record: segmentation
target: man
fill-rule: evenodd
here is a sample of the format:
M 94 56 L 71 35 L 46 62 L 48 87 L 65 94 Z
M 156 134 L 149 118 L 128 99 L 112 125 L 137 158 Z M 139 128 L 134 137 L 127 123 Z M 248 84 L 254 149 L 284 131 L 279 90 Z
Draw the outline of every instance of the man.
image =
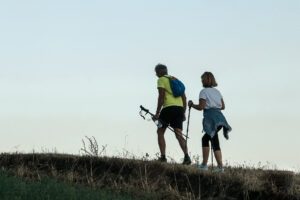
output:
M 163 126 L 157 129 L 158 138 L 158 142 L 161 154 L 160 162 L 167 162 L 165 151 L 166 151 L 166 147 L 164 135 L 166 129 L 169 125 L 174 129 L 176 137 L 184 154 L 184 159 L 183 164 L 190 164 L 191 160 L 188 154 L 188 150 L 186 140 L 182 137 L 182 133 L 183 121 L 185 121 L 186 102 L 186 98 L 185 94 L 179 97 L 174 97 L 170 85 L 169 79 L 170 75 L 168 75 L 167 66 L 160 64 L 155 66 L 155 71 L 158 78 L 157 86 L 159 94 L 157 108 L 156 113 L 153 119 L 158 119 L 162 122 Z

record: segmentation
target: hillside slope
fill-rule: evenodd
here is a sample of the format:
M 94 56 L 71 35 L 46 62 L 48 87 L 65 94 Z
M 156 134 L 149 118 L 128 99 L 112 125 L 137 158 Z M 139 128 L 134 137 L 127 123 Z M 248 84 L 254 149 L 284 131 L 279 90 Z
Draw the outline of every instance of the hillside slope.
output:
M 294 200 L 300 200 L 300 176 L 288 171 L 263 170 L 259 169 L 231 168 L 226 168 L 225 173 L 217 173 L 213 171 L 198 171 L 195 165 L 188 166 L 184 166 L 177 164 L 163 164 L 156 161 L 148 161 L 129 159 L 102 157 L 82 156 L 78 156 L 62 154 L 0 154 L 0 168 L 12 171 L 21 177 L 29 177 L 38 181 L 43 176 L 53 177 L 67 181 L 71 183 L 79 183 L 95 187 L 106 188 L 108 187 L 117 191 L 127 192 L 134 196 L 138 196 L 144 193 L 156 193 L 160 199 L 250 199 Z

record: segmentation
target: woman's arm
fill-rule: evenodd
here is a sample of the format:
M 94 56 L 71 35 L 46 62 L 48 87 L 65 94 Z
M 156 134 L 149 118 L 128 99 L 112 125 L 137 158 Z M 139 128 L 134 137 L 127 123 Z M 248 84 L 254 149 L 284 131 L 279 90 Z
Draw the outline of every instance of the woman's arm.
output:
M 201 111 L 202 110 L 204 109 L 206 104 L 206 100 L 201 98 L 199 101 L 199 104 L 197 105 L 192 103 L 194 102 L 190 101 L 189 102 L 189 106 Z
M 221 110 L 224 110 L 225 108 L 225 104 L 223 98 L 221 99 L 222 105 Z

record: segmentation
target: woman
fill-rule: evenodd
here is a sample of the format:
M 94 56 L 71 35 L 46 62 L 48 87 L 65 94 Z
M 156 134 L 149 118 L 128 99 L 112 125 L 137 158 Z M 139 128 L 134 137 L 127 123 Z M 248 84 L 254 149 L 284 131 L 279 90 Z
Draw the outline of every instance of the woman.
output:
M 198 166 L 199 169 L 204 170 L 208 170 L 207 162 L 208 162 L 209 153 L 210 149 L 209 145 L 209 141 L 211 141 L 212 146 L 216 160 L 218 165 L 216 171 L 220 172 L 224 172 L 222 160 L 222 155 L 220 147 L 218 135 L 218 131 L 223 128 L 223 133 L 225 138 L 228 139 L 228 132 L 232 130 L 221 111 L 225 109 L 225 104 L 222 96 L 220 92 L 215 88 L 217 85 L 215 78 L 211 72 L 206 72 L 201 76 L 203 88 L 200 92 L 199 99 L 199 104 L 195 104 L 190 100 L 188 103 L 189 107 L 199 110 L 204 110 L 203 126 L 203 130 L 205 133 L 202 139 L 202 145 L 203 159 L 202 164 Z

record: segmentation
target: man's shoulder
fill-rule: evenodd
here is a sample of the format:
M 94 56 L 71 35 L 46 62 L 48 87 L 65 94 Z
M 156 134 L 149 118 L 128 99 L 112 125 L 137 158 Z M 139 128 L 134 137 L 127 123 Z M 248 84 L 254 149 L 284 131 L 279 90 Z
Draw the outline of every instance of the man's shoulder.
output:
M 168 78 L 163 76 L 159 78 L 158 78 L 157 82 L 157 86 L 163 88 L 165 88 L 167 83 L 168 83 Z
M 158 77 L 158 82 L 168 82 L 169 79 L 167 78 L 172 76 L 166 75 L 164 76 L 163 76 L 159 78 Z
M 170 77 L 173 77 L 170 75 L 165 75 L 159 78 L 160 79 L 168 80 Z

